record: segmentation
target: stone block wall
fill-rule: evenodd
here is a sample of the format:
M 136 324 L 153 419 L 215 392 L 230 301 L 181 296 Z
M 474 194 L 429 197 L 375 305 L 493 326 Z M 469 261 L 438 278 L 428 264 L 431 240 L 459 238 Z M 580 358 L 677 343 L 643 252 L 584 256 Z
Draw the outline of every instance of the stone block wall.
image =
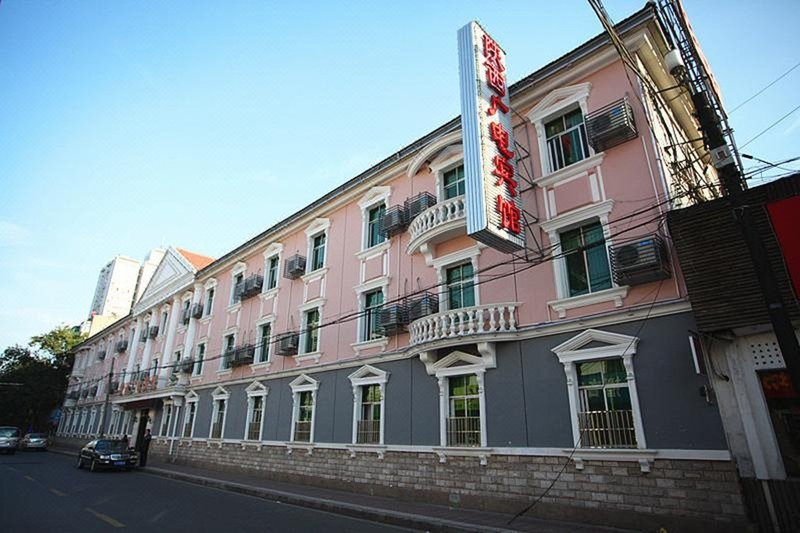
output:
M 172 451 L 176 463 L 279 480 L 404 499 L 504 512 L 519 512 L 550 489 L 527 515 L 636 528 L 664 527 L 682 531 L 730 531 L 746 527 L 747 522 L 735 466 L 732 462 L 688 460 L 655 460 L 649 473 L 643 473 L 636 462 L 602 461 L 584 461 L 584 468 L 579 471 L 571 461 L 565 468 L 566 458 L 510 455 L 490 455 L 486 465 L 481 465 L 478 457 L 447 457 L 443 464 L 435 453 L 386 451 L 382 459 L 374 452 L 356 452 L 354 457 L 345 449 L 315 447 L 311 452 L 298 448 L 289 453 L 286 446 L 226 443 L 182 440 Z M 160 440 L 152 445 L 151 456 L 162 460 L 167 458 L 168 444 Z

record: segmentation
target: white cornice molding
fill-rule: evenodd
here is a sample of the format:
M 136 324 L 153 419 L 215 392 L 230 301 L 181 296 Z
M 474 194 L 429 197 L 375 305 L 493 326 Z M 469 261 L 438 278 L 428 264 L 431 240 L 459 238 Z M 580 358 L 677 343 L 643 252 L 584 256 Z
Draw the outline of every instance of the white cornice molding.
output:
M 357 203 L 361 210 L 365 210 L 368 208 L 381 201 L 387 202 L 391 194 L 391 186 L 375 186 L 368 190 Z
M 547 233 L 551 233 L 565 227 L 567 227 L 595 217 L 607 216 L 612 210 L 614 205 L 614 199 L 607 199 L 605 201 L 578 208 L 556 216 L 548 220 L 539 222 L 540 227 Z
M 592 83 L 586 82 L 570 86 L 557 88 L 549 93 L 535 106 L 527 113 L 527 117 L 530 122 L 535 123 L 544 119 L 551 115 L 560 111 L 569 106 L 579 102 L 587 100 L 592 87 Z
M 533 180 L 534 184 L 543 187 L 555 186 L 562 182 L 588 174 L 588 170 L 592 168 L 601 166 L 605 156 L 605 152 L 599 152 L 576 163 L 566 166 L 559 170 L 542 176 Z

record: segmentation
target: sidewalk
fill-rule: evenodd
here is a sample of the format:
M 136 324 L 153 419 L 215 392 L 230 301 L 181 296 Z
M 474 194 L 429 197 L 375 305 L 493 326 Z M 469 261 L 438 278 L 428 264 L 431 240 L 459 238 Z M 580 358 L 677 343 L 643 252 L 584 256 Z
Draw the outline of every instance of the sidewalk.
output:
M 628 530 L 564 522 L 542 520 L 521 516 L 508 525 L 511 515 L 406 501 L 296 484 L 280 482 L 244 474 L 221 472 L 183 465 L 171 464 L 151 459 L 140 472 L 279 502 L 418 530 L 445 532 L 504 532 L 517 531 L 542 533 L 621 532 Z M 77 451 L 66 448 L 50 448 L 53 452 L 74 455 Z

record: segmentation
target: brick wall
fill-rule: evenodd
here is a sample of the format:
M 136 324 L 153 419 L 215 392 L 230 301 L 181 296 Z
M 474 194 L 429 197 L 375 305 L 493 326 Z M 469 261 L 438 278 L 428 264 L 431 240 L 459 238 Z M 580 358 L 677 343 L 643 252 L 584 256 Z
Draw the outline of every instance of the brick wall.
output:
M 506 512 L 519 512 L 537 498 L 556 480 L 549 492 L 528 514 L 535 516 L 639 528 L 668 527 L 683 531 L 729 531 L 747 522 L 735 467 L 732 462 L 669 460 L 655 460 L 649 473 L 642 473 L 637 462 L 585 461 L 583 470 L 577 470 L 572 462 L 563 469 L 565 458 L 504 455 L 492 455 L 483 467 L 477 457 L 447 457 L 447 463 L 441 463 L 435 453 L 387 452 L 382 460 L 374 453 L 358 453 L 352 458 L 348 450 L 315 448 L 310 456 L 304 449 L 296 449 L 289 455 L 285 446 L 242 446 L 237 443 L 210 443 L 195 440 L 190 447 L 186 441 L 174 448 L 177 463 L 266 477 L 272 479 L 391 497 Z M 153 442 L 151 457 L 165 459 L 168 447 L 163 441 Z

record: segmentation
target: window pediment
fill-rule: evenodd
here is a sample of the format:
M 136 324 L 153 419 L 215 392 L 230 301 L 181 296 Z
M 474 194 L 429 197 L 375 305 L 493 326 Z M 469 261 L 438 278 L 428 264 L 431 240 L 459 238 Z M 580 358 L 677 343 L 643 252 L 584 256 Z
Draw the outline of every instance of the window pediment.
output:
M 370 365 L 365 365 L 348 376 L 348 378 L 354 386 L 357 385 L 361 385 L 381 383 L 387 383 L 390 373 Z
M 561 362 L 578 361 L 621 356 L 625 355 L 630 356 L 635 354 L 639 338 L 627 335 L 592 329 L 588 329 L 557 346 L 551 349 L 558 357 Z
M 269 393 L 269 388 L 256 379 L 245 389 L 245 391 L 248 397 L 257 396 L 265 396 Z
M 371 188 L 358 202 L 359 207 L 364 210 L 376 203 L 383 201 L 388 203 L 388 199 L 391 193 L 391 186 L 377 186 Z
M 560 88 L 551 92 L 540 101 L 527 115 L 528 119 L 532 122 L 540 121 L 551 115 L 560 111 L 571 105 L 586 101 L 591 90 L 591 83 L 588 82 L 567 87 Z M 582 110 L 586 113 L 586 109 Z
M 421 150 L 408 166 L 406 174 L 409 178 L 415 176 L 426 162 L 431 160 L 438 152 L 452 144 L 458 143 L 462 140 L 462 135 L 460 130 L 446 134 L 435 140 L 430 144 Z
M 330 219 L 326 218 L 316 218 L 305 230 L 306 235 L 309 237 L 328 230 L 331 223 Z
M 199 396 L 197 395 L 195 391 L 191 390 L 185 395 L 185 401 L 188 402 L 195 402 L 199 400 Z
M 215 400 L 223 399 L 227 399 L 230 397 L 230 393 L 226 389 L 221 386 L 217 386 L 212 393 L 212 398 Z
M 305 374 L 302 374 L 288 384 L 293 392 L 314 391 L 319 388 L 319 381 L 312 378 Z

